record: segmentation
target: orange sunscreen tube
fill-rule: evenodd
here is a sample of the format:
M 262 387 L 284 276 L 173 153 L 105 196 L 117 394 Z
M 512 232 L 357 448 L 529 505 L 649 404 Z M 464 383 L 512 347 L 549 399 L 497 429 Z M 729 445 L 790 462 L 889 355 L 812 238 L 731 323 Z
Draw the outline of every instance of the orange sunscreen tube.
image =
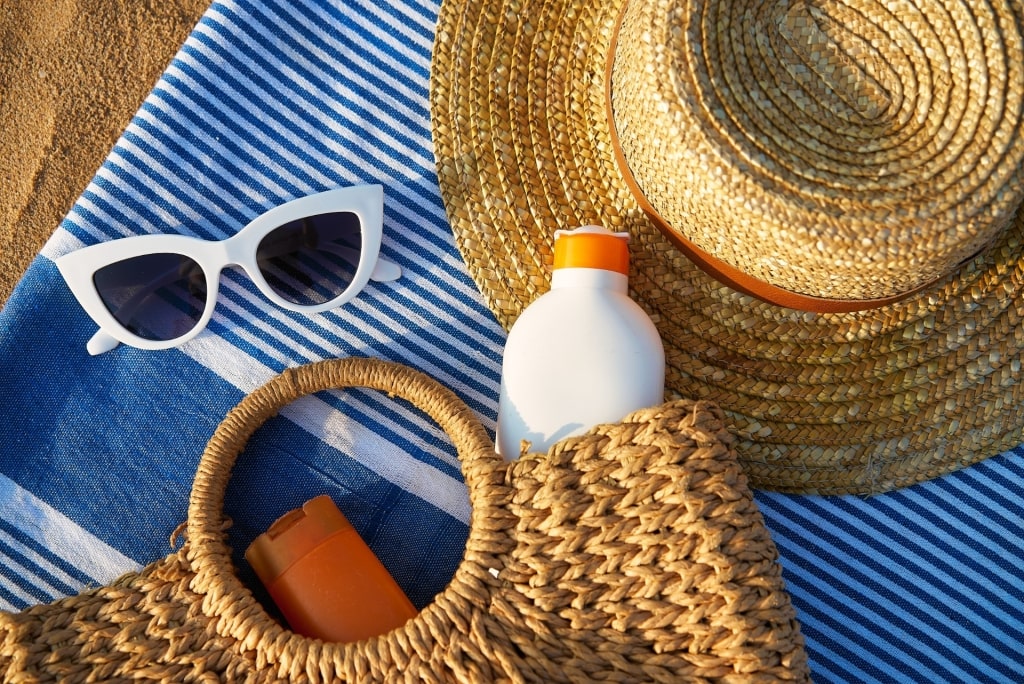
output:
M 282 516 L 246 550 L 244 555 L 295 633 L 332 642 L 353 642 L 385 633 L 402 625 L 417 612 L 391 576 L 330 498 L 323 494 Z

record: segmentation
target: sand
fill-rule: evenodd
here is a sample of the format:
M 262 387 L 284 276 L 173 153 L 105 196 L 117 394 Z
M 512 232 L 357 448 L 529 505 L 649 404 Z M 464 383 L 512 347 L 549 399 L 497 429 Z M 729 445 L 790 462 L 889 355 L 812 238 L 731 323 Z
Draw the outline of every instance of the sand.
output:
M 0 305 L 5 302 L 33 258 L 79 196 L 139 106 L 208 5 L 210 0 L 0 0 Z

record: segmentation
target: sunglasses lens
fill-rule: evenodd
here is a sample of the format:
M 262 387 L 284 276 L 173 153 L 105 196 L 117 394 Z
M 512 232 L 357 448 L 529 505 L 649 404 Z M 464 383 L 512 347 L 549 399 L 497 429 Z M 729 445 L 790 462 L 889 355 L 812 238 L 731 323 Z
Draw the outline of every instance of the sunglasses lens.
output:
M 362 248 L 362 233 L 358 216 L 351 212 L 334 212 L 304 218 L 282 225 L 266 235 L 258 246 L 256 255 L 260 270 L 270 287 L 286 300 L 300 306 L 313 306 L 333 300 L 342 294 L 352 283 L 359 261 Z
M 96 271 L 93 278 L 95 286 L 106 307 L 120 324 L 133 333 L 147 340 L 165 341 L 179 338 L 195 327 L 202 315 L 207 297 L 206 278 L 199 264 L 186 256 L 175 254 L 152 254 L 131 258 L 108 265 Z

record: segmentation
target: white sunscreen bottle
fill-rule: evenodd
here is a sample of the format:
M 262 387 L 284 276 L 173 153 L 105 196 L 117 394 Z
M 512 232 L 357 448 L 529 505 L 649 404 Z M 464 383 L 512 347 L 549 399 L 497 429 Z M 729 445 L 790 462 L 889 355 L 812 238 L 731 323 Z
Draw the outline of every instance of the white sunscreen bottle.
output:
M 529 305 L 511 327 L 504 351 L 498 411 L 496 443 L 498 453 L 508 460 L 519 458 L 523 441 L 530 442 L 529 451 L 542 452 L 564 437 L 581 434 L 598 424 L 618 421 L 634 410 L 663 403 L 665 367 L 663 344 L 654 323 L 628 293 L 628 234 L 612 232 L 598 226 L 586 226 L 573 231 L 556 231 L 551 289 Z

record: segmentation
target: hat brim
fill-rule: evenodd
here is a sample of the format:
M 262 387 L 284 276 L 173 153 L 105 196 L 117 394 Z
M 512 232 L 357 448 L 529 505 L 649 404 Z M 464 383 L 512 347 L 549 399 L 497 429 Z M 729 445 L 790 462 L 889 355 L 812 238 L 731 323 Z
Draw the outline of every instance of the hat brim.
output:
M 483 1 L 469 4 L 444 0 L 439 14 L 431 75 L 431 114 L 440 186 L 456 242 L 483 297 L 502 325 L 509 327 L 526 306 L 548 288 L 554 231 L 594 223 L 632 234 L 630 286 L 634 297 L 652 315 L 665 343 L 669 395 L 712 400 L 726 411 L 738 440 L 737 451 L 753 487 L 795 492 L 874 494 L 936 477 L 1020 444 L 1024 430 L 1020 383 L 1024 262 L 1024 223 L 1020 212 L 998 242 L 943 279 L 892 305 L 854 313 L 816 314 L 774 306 L 731 289 L 699 269 L 649 221 L 616 164 L 605 106 L 605 62 L 623 0 L 604 3 Z

